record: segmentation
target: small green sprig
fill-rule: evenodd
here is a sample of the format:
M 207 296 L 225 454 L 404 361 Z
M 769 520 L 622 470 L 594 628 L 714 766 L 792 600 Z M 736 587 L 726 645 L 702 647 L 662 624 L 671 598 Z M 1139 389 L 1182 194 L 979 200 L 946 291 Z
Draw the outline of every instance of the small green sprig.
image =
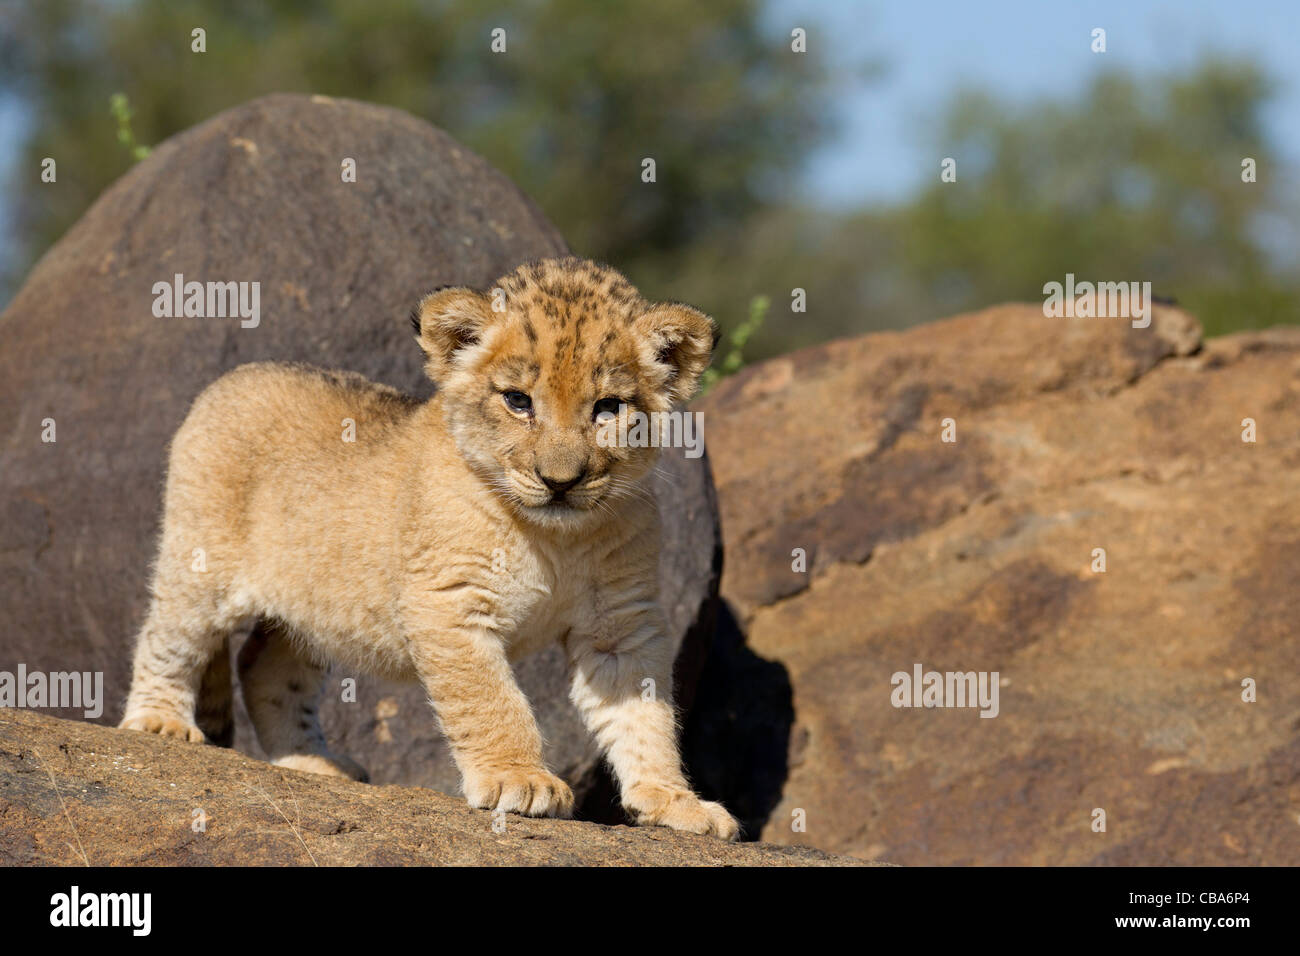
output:
M 150 154 L 150 147 L 138 144 L 135 139 L 131 126 L 132 111 L 130 107 L 128 97 L 123 93 L 115 93 L 110 98 L 109 104 L 111 112 L 117 124 L 117 139 L 136 161 L 142 160 Z
M 739 323 L 729 334 L 729 350 L 717 366 L 706 370 L 701 379 L 700 395 L 703 395 L 713 388 L 721 379 L 737 372 L 744 365 L 743 350 L 748 340 L 763 324 L 770 306 L 770 298 L 765 295 L 756 295 L 750 300 L 748 316 Z

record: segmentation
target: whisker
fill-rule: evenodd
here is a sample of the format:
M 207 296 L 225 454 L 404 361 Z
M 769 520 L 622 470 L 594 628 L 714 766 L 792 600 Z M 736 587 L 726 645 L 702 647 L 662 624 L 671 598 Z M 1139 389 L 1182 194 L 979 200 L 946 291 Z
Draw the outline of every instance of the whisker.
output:
M 678 483 L 677 477 L 666 470 L 665 466 L 657 465 L 652 470 L 652 474 L 668 483 L 670 487 L 676 488 Z

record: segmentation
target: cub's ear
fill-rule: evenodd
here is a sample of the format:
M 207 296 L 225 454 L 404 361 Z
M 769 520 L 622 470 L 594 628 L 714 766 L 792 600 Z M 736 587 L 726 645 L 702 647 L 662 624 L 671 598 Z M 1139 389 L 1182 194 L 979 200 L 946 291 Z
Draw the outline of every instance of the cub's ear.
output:
M 677 303 L 654 304 L 633 323 L 642 345 L 642 363 L 673 401 L 687 401 L 693 396 L 700 377 L 708 366 L 717 337 L 716 325 L 711 318 L 690 306 Z
M 478 342 L 492 315 L 488 301 L 484 295 L 472 289 L 463 287 L 443 287 L 425 296 L 412 313 L 411 320 L 417 334 L 417 340 L 426 355 L 426 372 L 436 383 L 450 370 L 456 353 Z

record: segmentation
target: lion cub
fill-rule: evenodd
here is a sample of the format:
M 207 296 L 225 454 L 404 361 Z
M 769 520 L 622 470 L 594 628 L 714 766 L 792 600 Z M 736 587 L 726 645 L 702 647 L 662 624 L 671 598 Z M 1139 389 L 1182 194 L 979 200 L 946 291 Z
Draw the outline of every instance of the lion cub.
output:
M 739 826 L 723 807 L 695 796 L 681 771 L 671 699 L 672 656 L 656 594 L 660 521 L 644 482 L 657 450 L 597 442 L 597 430 L 614 416 L 663 411 L 691 396 L 715 343 L 712 320 L 684 304 L 649 304 L 617 271 L 570 257 L 527 264 L 499 280 L 491 293 L 451 287 L 425 296 L 412 318 L 438 393 L 425 404 L 352 374 L 270 363 L 245 365 L 225 375 L 202 393 L 173 439 L 150 609 L 138 639 L 123 727 L 202 742 L 224 719 L 209 699 L 228 690 L 226 639 L 251 619 L 258 622 L 239 664 L 251 718 L 264 749 L 276 765 L 364 779 L 364 769 L 327 749 L 315 710 L 326 666 L 334 664 L 424 685 L 454 755 L 470 806 L 535 815 L 569 815 L 573 793 L 543 762 L 542 741 L 528 702 L 513 678 L 509 661 L 559 641 L 570 667 L 571 697 L 615 772 L 624 805 L 638 822 L 735 839 Z

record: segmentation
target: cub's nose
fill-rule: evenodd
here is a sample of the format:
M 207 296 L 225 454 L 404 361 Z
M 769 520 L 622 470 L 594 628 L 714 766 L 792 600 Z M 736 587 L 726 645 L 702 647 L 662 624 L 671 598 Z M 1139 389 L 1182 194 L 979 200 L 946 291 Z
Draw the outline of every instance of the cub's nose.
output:
M 538 471 L 537 476 L 553 494 L 556 499 L 563 497 L 566 492 L 580 482 L 585 476 L 585 470 L 579 472 L 575 477 L 562 479 L 548 476 Z

